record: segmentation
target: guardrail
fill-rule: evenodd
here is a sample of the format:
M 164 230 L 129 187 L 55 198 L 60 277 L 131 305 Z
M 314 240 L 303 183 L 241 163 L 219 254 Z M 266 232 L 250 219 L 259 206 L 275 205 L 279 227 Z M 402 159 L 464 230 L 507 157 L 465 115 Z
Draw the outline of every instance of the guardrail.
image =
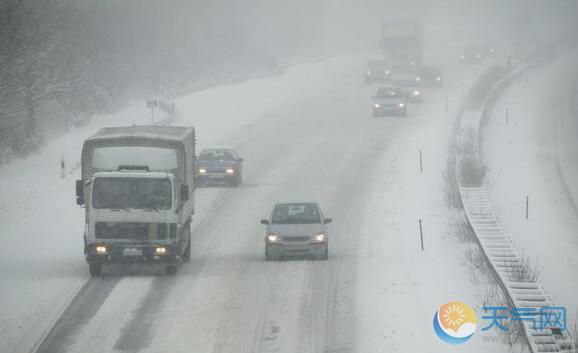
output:
M 495 277 L 499 282 L 509 302 L 513 309 L 524 313 L 524 318 L 520 321 L 531 352 L 578 352 L 570 333 L 554 327 L 542 327 L 538 326 L 540 311 L 554 306 L 551 297 L 540 281 L 527 275 L 527 264 L 516 249 L 511 238 L 506 232 L 500 222 L 489 200 L 487 190 L 481 185 L 465 185 L 460 179 L 460 171 L 459 161 L 463 158 L 458 158 L 455 173 L 462 205 L 465 211 L 467 220 L 474 232 L 477 241 Z M 547 58 L 541 58 L 530 64 L 519 65 L 511 70 L 505 77 L 495 83 L 487 93 L 481 108 L 477 111 L 465 113 L 461 116 L 460 124 L 456 138 L 459 147 L 463 147 L 472 137 L 472 129 L 476 140 L 476 148 L 475 153 L 480 157 L 481 124 L 486 119 L 491 107 L 503 89 L 511 82 L 529 69 L 547 60 Z M 458 148 L 462 154 L 465 148 Z

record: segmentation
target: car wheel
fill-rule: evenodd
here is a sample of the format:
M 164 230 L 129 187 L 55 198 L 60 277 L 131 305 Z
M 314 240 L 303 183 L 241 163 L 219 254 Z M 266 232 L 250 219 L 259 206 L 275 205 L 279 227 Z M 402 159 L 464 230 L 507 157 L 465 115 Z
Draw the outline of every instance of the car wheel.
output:
M 326 245 L 321 253 L 317 255 L 316 259 L 319 260 L 328 260 L 328 246 Z
M 96 277 L 96 276 L 100 276 L 102 271 L 102 264 L 99 262 L 93 262 L 89 263 L 89 271 L 90 275 Z
M 266 246 L 265 253 L 265 260 L 268 261 L 272 261 L 276 260 L 276 257 L 269 251 L 267 247 Z

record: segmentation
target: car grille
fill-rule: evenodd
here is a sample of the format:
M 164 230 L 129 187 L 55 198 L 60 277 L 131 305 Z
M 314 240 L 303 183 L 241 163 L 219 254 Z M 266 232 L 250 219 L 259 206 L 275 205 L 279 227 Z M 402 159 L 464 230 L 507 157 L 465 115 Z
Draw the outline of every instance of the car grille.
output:
M 176 238 L 176 224 L 156 223 L 124 222 L 97 222 L 95 226 L 95 237 L 98 239 L 121 240 L 138 240 L 142 241 L 151 240 L 161 240 L 169 238 L 173 239 Z
M 286 242 L 305 242 L 310 240 L 310 237 L 308 236 L 292 236 L 288 237 L 283 237 L 283 240 Z

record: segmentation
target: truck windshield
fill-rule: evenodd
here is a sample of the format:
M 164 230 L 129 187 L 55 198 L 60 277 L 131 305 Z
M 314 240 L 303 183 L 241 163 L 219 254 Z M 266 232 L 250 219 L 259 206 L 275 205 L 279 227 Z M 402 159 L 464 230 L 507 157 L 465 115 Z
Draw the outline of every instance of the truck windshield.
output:
M 170 209 L 172 204 L 171 183 L 169 179 L 149 178 L 126 178 L 97 178 L 94 182 L 92 198 L 93 207 L 97 209 L 142 209 L 165 210 Z

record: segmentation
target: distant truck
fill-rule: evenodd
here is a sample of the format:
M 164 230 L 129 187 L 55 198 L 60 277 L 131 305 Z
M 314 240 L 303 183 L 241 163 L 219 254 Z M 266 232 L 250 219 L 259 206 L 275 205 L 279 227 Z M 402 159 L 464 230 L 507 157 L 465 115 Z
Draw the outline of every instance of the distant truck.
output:
M 422 25 L 416 22 L 386 22 L 382 24 L 382 34 L 381 45 L 385 60 L 391 64 L 393 72 L 413 71 L 422 65 Z
M 194 212 L 195 130 L 189 127 L 153 126 L 103 128 L 83 143 L 81 169 L 82 179 L 76 182 L 77 204 L 85 206 L 84 252 L 92 276 L 100 275 L 103 263 L 141 262 L 164 263 L 168 274 L 175 274 L 180 263 L 190 261 L 191 253 L 190 226 Z

